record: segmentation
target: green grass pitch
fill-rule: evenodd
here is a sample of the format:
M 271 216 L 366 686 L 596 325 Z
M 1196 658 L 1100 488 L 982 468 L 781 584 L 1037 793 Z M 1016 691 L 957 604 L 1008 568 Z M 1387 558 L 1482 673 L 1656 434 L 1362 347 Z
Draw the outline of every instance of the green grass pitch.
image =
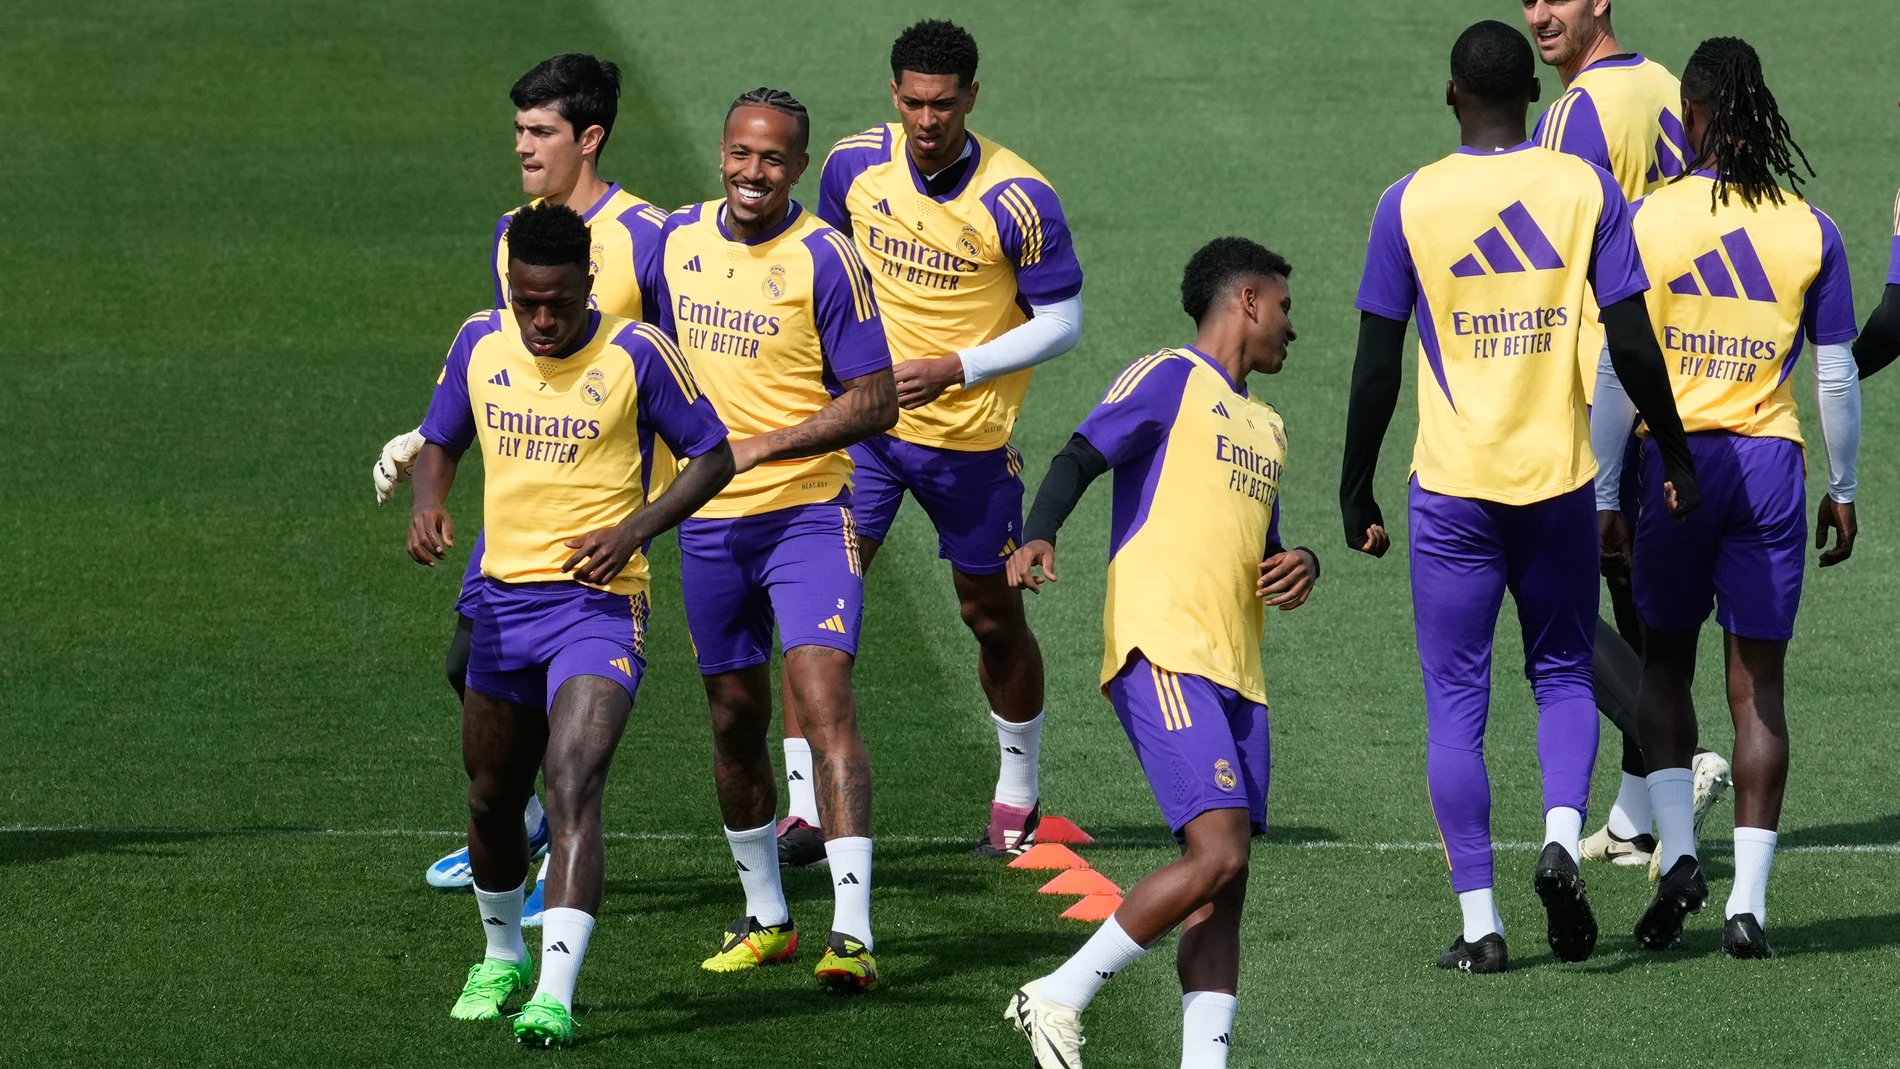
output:
M 542 56 L 582 48 L 620 60 L 629 76 L 606 173 L 665 206 L 714 196 L 715 135 L 728 100 L 759 83 L 789 88 L 812 107 L 815 146 L 889 118 L 885 50 L 910 19 L 948 13 L 973 29 L 984 49 L 977 128 L 1024 153 L 1062 192 L 1088 278 L 1088 322 L 1080 349 L 1040 371 L 1017 436 L 1033 480 L 1118 367 L 1189 334 L 1175 297 L 1180 265 L 1208 237 L 1246 233 L 1291 257 L 1298 341 L 1285 374 L 1257 384 L 1285 413 L 1293 446 L 1284 493 L 1289 534 L 1322 550 L 1327 572 L 1309 608 L 1270 622 L 1275 832 L 1257 852 L 1234 1065 L 1627 1065 L 1663 1054 L 1709 1066 L 1900 1063 L 1900 805 L 1893 799 L 1895 642 L 1900 629 L 1899 379 L 1868 384 L 1861 548 L 1847 567 L 1811 575 L 1789 672 L 1795 760 L 1771 897 L 1778 961 L 1740 965 L 1719 957 L 1719 907 L 1729 876 L 1726 803 L 1707 834 L 1718 895 L 1675 953 L 1644 955 L 1628 933 L 1648 889 L 1632 871 L 1588 869 L 1605 936 L 1590 964 L 1558 968 L 1543 947 L 1527 844 L 1539 829 L 1531 708 L 1509 612 L 1501 630 L 1491 748 L 1503 908 L 1520 970 L 1501 979 L 1444 975 L 1429 966 L 1457 924 L 1424 795 L 1422 707 L 1402 552 L 1375 563 L 1342 550 L 1334 496 L 1364 231 L 1380 190 L 1457 142 L 1441 93 L 1450 41 L 1469 21 L 1518 18 L 1515 0 L 1183 3 L 971 0 L 944 8 L 794 0 L 760 9 L 685 2 L 19 2 L 0 18 L 0 94 L 10 187 L 0 202 L 0 457 L 0 870 L 11 896 L 0 912 L 8 996 L 0 1065 L 499 1065 L 521 1058 L 498 1025 L 456 1025 L 445 1012 L 480 944 L 469 897 L 426 890 L 420 870 L 452 845 L 463 814 L 456 716 L 439 668 L 460 564 L 426 573 L 400 551 L 406 508 L 374 509 L 365 473 L 383 439 L 415 423 L 455 325 L 488 300 L 485 256 L 492 220 L 516 201 L 506 86 Z M 999 1012 L 1014 984 L 1049 969 L 1086 935 L 1029 876 L 967 857 L 996 760 L 972 656 L 924 517 L 909 509 L 871 575 L 859 697 L 877 774 L 879 994 L 840 1004 L 798 967 L 716 979 L 696 966 L 741 902 L 712 803 L 706 718 L 680 617 L 675 549 L 658 547 L 653 662 L 609 792 L 609 893 L 582 981 L 580 1066 L 996 1066 L 1024 1061 Z M 1810 193 L 1842 225 L 1866 313 L 1879 289 L 1900 152 L 1894 65 L 1900 7 L 1860 0 L 1619 3 L 1622 39 L 1678 69 L 1702 36 L 1750 37 L 1819 176 Z M 1050 669 L 1045 801 L 1105 839 L 1088 856 L 1124 887 L 1169 855 L 1152 800 L 1095 681 L 1107 493 L 1094 493 L 1065 536 L 1065 581 L 1031 605 Z M 1088 1015 L 1091 1067 L 1173 1065 L 1180 1026 L 1170 943 L 1109 987 Z M 808 932 L 830 916 L 825 879 L 794 872 L 787 889 Z M 1381 499 L 1400 515 L 1410 402 L 1389 439 Z M 1713 655 L 1697 688 L 1711 745 L 1729 744 Z M 473 478 L 456 496 L 464 552 L 480 518 Z M 1617 770 L 1607 734 L 1591 825 L 1607 807 Z

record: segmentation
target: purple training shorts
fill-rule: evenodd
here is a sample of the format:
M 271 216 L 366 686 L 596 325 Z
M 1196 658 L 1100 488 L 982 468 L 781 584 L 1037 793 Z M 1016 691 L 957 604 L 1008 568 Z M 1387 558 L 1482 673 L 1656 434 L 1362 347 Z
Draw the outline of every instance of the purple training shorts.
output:
M 1175 673 L 1154 665 L 1137 651 L 1105 690 L 1130 740 L 1169 828 L 1178 836 L 1191 820 L 1214 809 L 1246 808 L 1255 834 L 1264 834 L 1270 769 L 1267 707 L 1198 675 Z
M 728 519 L 690 519 L 681 524 L 682 586 L 687 620 L 702 674 L 711 675 L 762 664 L 768 660 L 775 623 L 783 650 L 814 644 L 856 655 L 862 615 L 863 583 L 853 508 L 843 499 Z
M 644 669 L 644 641 L 648 610 L 647 594 L 616 594 L 570 582 L 509 584 L 483 577 L 476 597 L 463 596 L 463 610 L 473 620 L 466 685 L 478 692 L 516 704 L 549 709 L 562 684 L 574 676 L 591 675 L 614 680 L 635 698 Z
M 854 464 L 853 502 L 863 536 L 878 543 L 885 541 L 906 491 L 912 493 L 935 525 L 939 536 L 939 555 L 967 576 L 1000 573 L 1017 546 L 1022 531 L 1024 486 L 1020 476 L 1023 460 L 1012 445 L 986 451 L 967 451 L 921 446 L 885 433 L 849 447 Z

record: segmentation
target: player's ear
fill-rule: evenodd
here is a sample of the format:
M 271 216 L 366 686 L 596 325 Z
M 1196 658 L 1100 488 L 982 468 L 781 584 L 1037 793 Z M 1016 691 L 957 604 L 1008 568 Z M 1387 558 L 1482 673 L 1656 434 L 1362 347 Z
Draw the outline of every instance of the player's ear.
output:
M 592 125 L 583 131 L 579 139 L 583 156 L 597 153 L 606 136 L 604 128 L 598 125 Z
M 1541 80 L 1533 75 L 1529 89 L 1528 102 L 1535 103 L 1541 99 Z
M 1457 96 L 1455 86 L 1455 82 L 1448 80 L 1446 84 L 1445 93 L 1445 104 L 1455 110 L 1458 106 Z
M 967 90 L 967 97 L 964 109 L 966 114 L 973 111 L 975 107 L 978 93 L 980 87 L 980 83 L 973 81 L 969 86 Z

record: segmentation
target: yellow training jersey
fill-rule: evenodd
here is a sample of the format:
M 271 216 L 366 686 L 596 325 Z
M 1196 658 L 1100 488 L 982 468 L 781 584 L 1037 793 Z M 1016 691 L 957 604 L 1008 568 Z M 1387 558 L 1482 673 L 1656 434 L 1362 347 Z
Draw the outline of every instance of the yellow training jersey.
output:
M 622 318 L 652 322 L 655 318 L 648 306 L 660 264 L 661 233 L 668 213 L 613 184 L 596 203 L 582 213 L 592 236 L 590 271 L 594 279 L 589 305 L 599 311 Z M 492 254 L 496 307 L 505 307 L 508 302 L 506 275 L 508 252 L 506 231 L 515 211 L 510 211 L 499 218 L 495 229 Z
M 1582 70 L 1540 119 L 1533 139 L 1544 147 L 1576 155 L 1603 168 L 1614 177 L 1626 200 L 1632 201 L 1683 173 L 1689 153 L 1680 117 L 1680 86 L 1677 78 L 1659 64 L 1635 53 L 1601 59 Z M 1587 405 L 1593 401 L 1597 365 L 1605 341 L 1594 294 L 1587 292 L 1578 350 Z
M 1126 368 L 1077 430 L 1108 462 L 1115 472 L 1101 682 L 1105 688 L 1135 651 L 1168 671 L 1201 676 L 1263 704 L 1267 701 L 1262 660 L 1263 610 L 1255 594 L 1259 564 L 1278 541 L 1279 489 L 1286 448 L 1284 422 L 1271 406 L 1253 398 L 1215 361 L 1189 346 L 1152 353 Z
M 1406 177 L 1386 190 L 1375 213 L 1357 308 L 1401 322 L 1416 315 L 1420 334 L 1419 422 L 1412 468 L 1421 486 L 1433 492 L 1519 505 L 1552 498 L 1585 485 L 1595 473 L 1577 351 L 1586 281 L 1611 303 L 1643 291 L 1647 284 L 1628 227 L 1629 208 L 1609 174 L 1582 160 L 1527 143 L 1498 153 L 1463 149 Z
M 1782 204 L 1761 203 L 1750 209 L 1732 189 L 1726 205 L 1712 200 L 1714 175 L 1702 170 L 1647 196 L 1637 204 L 1632 226 L 1650 281 L 1647 303 L 1671 376 L 1678 410 L 1686 431 L 1727 431 L 1743 435 L 1802 441 L 1790 377 L 1805 340 L 1822 345 L 1848 342 L 1857 334 L 1851 282 L 1841 236 L 1832 220 L 1798 196 L 1784 192 Z
M 941 195 L 931 195 L 909 154 L 901 125 L 892 123 L 845 138 L 834 147 L 823 168 L 819 216 L 852 237 L 873 277 L 894 361 L 939 357 L 976 347 L 1025 322 L 1029 306 L 1066 300 L 1081 292 L 1082 277 L 1059 200 L 1047 181 L 1020 157 L 984 137 L 969 134 L 966 159 L 953 166 L 961 176 Z M 927 406 L 903 412 L 892 434 L 914 444 L 961 450 L 989 450 L 1008 442 L 1032 373 L 1025 369 L 965 388 L 952 387 Z
M 619 523 L 645 504 L 656 438 L 681 457 L 699 456 L 725 440 L 726 432 L 672 341 L 657 327 L 593 313 L 583 336 L 564 356 L 538 358 L 523 345 L 513 317 L 501 309 L 474 314 L 463 324 L 449 352 L 421 431 L 426 439 L 459 454 L 479 439 L 483 458 L 485 534 L 482 574 L 505 583 L 578 581 L 560 569 L 573 552 L 564 543 L 590 531 Z M 637 553 L 605 590 L 631 596 L 647 589 L 649 570 L 644 554 Z
M 793 203 L 781 225 L 745 240 L 731 237 L 722 220 L 723 200 L 683 208 L 668 219 L 659 292 L 659 324 L 677 340 L 699 384 L 736 438 L 751 437 L 799 424 L 827 405 L 841 390 L 841 382 L 890 368 L 890 357 L 870 278 L 848 238 Z M 697 515 L 703 518 L 730 518 L 831 500 L 846 488 L 854 466 L 843 449 L 818 456 L 763 464 L 739 475 Z

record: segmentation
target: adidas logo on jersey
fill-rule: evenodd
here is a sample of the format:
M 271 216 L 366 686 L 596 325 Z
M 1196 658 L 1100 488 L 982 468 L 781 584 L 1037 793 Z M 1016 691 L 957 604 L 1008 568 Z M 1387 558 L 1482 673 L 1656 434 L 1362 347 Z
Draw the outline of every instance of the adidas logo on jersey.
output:
M 818 626 L 822 629 L 841 634 L 846 633 L 847 630 L 842 622 L 841 615 L 835 615 L 821 622 Z
M 1475 239 L 1476 254 L 1467 254 L 1450 268 L 1455 277 L 1465 278 L 1494 274 L 1520 273 L 1529 270 L 1539 271 L 1564 268 L 1565 264 L 1550 241 L 1530 215 L 1520 200 L 1498 213 L 1503 228 L 1493 227 Z
M 847 872 L 843 878 L 838 881 L 838 886 L 852 885 L 854 886 L 861 885 L 861 881 L 857 878 L 855 874 Z
M 506 387 L 512 386 L 506 369 L 502 369 L 494 376 L 486 381 L 490 384 Z
M 1668 283 L 1668 291 L 1680 295 L 1737 298 L 1745 294 L 1747 300 L 1773 304 L 1777 299 L 1758 255 L 1744 228 L 1739 228 L 1720 237 L 1721 249 L 1712 249 L 1692 260 L 1694 270 L 1683 274 Z M 1741 284 L 1742 293 L 1737 293 L 1736 280 Z M 1702 285 L 1697 286 L 1697 275 Z
M 700 257 L 696 255 L 684 264 L 681 269 L 694 272 L 702 272 L 702 269 Z
M 881 199 L 872 204 L 875 209 L 885 215 L 890 216 L 893 214 L 889 205 L 888 200 Z
M 1229 412 L 1225 407 L 1223 402 L 1217 402 L 1211 412 L 1223 418 L 1231 418 Z

